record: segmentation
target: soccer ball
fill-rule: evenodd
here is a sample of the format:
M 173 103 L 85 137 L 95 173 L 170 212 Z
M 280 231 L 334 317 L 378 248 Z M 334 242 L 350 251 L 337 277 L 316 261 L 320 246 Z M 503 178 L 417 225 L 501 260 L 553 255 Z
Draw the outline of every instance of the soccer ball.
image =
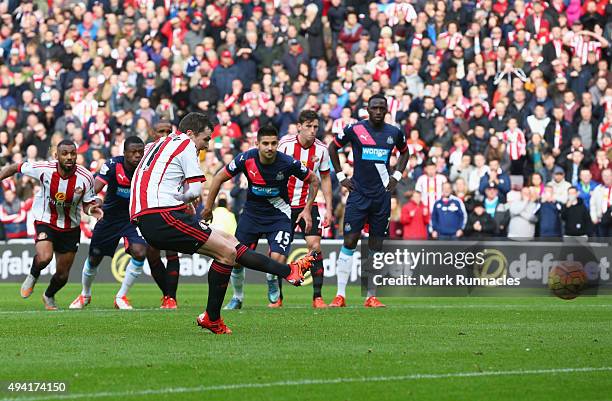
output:
M 567 262 L 562 262 L 552 268 L 549 273 L 548 280 L 548 286 L 553 294 L 563 299 L 568 300 L 576 298 L 584 287 L 587 281 L 587 277 L 581 262 L 573 262 L 565 261 Z

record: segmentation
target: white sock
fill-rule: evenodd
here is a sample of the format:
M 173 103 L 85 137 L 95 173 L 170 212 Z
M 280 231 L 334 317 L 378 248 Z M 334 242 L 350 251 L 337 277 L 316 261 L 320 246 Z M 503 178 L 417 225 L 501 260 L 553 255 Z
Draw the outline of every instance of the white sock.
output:
M 340 251 L 336 266 L 337 282 L 337 295 L 341 296 L 346 297 L 346 287 L 349 280 L 350 275 L 352 271 L 353 255 L 354 251 L 343 246 Z
M 126 268 L 125 275 L 122 285 L 119 291 L 115 297 L 120 298 L 126 296 L 129 290 L 136 280 L 142 273 L 143 269 L 144 261 L 138 261 L 133 258 L 131 258 L 129 263 Z
M 91 296 L 91 287 L 95 278 L 97 274 L 97 267 L 90 266 L 89 259 L 87 258 L 84 264 L 82 272 L 82 296 Z
M 233 268 L 231 275 L 230 280 L 233 290 L 233 297 L 236 298 L 242 302 L 244 297 L 243 289 L 245 278 L 245 269 L 241 267 L 237 268 Z

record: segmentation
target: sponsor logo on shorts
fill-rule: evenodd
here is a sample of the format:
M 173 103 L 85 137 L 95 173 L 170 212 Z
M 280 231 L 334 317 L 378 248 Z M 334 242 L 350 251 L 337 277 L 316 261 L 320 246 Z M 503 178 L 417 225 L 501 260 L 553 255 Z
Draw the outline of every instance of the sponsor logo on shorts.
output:
M 48 236 L 46 232 L 40 232 L 39 234 L 38 232 L 37 239 L 39 240 L 43 240 L 48 238 Z
M 347 232 L 351 231 L 351 227 L 352 228 L 350 224 L 348 223 L 347 222 L 344 226 L 344 231 Z
M 205 231 L 209 229 L 209 226 L 205 221 L 201 220 L 199 222 L 200 227 L 204 230 L 205 230 Z
M 362 159 L 364 160 L 375 161 L 386 162 L 388 158 L 390 152 L 388 149 L 384 149 L 371 147 L 364 147 L 362 151 Z

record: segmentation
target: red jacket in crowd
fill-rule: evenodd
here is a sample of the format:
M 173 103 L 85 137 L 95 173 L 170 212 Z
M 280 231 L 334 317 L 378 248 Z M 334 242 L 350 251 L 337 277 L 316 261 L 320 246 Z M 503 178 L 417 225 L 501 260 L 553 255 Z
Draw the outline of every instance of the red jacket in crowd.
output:
M 430 216 L 428 207 L 421 202 L 417 203 L 411 200 L 402 207 L 401 216 L 401 222 L 404 226 L 403 231 L 403 239 L 427 239 L 427 225 L 429 224 Z

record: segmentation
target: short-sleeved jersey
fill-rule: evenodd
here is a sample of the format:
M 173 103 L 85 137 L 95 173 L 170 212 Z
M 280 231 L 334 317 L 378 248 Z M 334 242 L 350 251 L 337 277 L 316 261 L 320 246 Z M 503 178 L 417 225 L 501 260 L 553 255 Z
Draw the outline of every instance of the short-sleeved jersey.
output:
M 93 201 L 95 197 L 94 188 L 94 178 L 91 172 L 81 166 L 77 165 L 74 171 L 65 178 L 60 175 L 57 161 L 46 162 L 22 163 L 19 168 L 19 172 L 28 176 L 40 180 L 41 190 L 36 194 L 32 209 L 36 221 L 49 225 L 58 230 L 67 230 L 79 228 L 81 217 L 82 203 L 88 203 Z
M 376 197 L 383 193 L 389 182 L 389 161 L 395 147 L 401 154 L 408 150 L 405 136 L 399 129 L 389 124 L 384 124 L 381 129 L 375 129 L 368 120 L 363 120 L 355 124 L 346 127 L 343 132 L 335 136 L 334 141 L 339 148 L 350 143 L 352 147 L 354 162 L 354 171 L 352 179 L 356 190 L 368 197 Z
M 107 185 L 106 195 L 104 200 L 103 209 L 105 218 L 122 219 L 129 218 L 129 208 L 131 185 L 131 181 L 134 171 L 128 172 L 125 167 L 124 162 L 124 156 L 119 156 L 108 159 L 102 167 L 96 179 Z
M 300 162 L 314 173 L 329 174 L 330 168 L 329 155 L 327 146 L 317 139 L 314 142 L 310 147 L 304 148 L 299 141 L 297 135 L 286 135 L 280 140 L 278 150 L 279 151 L 291 156 Z M 291 208 L 302 208 L 305 206 L 310 185 L 293 176 L 289 178 L 288 193 Z
M 244 207 L 244 213 L 247 213 L 261 221 L 273 221 L 281 217 L 291 219 L 291 208 L 289 204 L 288 186 L 290 178 L 294 176 L 303 182 L 310 176 L 311 171 L 299 161 L 281 152 L 277 152 L 276 160 L 271 164 L 264 165 L 259 160 L 258 149 L 251 149 L 238 155 L 226 168 L 226 172 L 232 177 L 242 172 L 248 178 L 248 189 L 247 200 Z
M 185 204 L 177 198 L 183 193 L 183 184 L 196 181 L 205 182 L 204 174 L 200 168 L 197 149 L 194 143 L 185 133 L 174 133 L 159 139 L 151 145 L 146 147 L 144 155 L 133 176 L 131 184 L 130 211 L 130 216 L 132 220 L 141 215 L 185 208 Z

